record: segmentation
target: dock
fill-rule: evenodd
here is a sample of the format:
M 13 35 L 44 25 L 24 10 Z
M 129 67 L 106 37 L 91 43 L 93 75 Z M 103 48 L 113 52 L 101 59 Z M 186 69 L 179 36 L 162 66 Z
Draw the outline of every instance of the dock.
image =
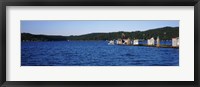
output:
M 119 46 L 143 46 L 150 47 L 163 48 L 174 48 L 179 49 L 179 47 L 177 46 L 164 45 L 157 46 L 155 45 L 150 45 L 144 44 L 132 45 L 124 45 L 126 44 L 122 45 L 122 44 Z M 119 45 L 119 44 L 118 43 L 118 45 Z
M 151 47 L 164 48 L 180 48 L 178 46 L 174 46 L 166 45 L 162 45 L 158 46 L 154 45 L 140 44 L 138 45 L 132 45 L 135 46 L 144 46 Z

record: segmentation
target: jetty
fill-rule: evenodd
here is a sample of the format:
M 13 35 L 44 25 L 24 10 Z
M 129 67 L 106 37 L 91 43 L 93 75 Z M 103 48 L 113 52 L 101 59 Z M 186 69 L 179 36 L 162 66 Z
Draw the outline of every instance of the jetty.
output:
M 140 44 L 138 45 L 132 45 L 135 46 L 142 46 L 151 47 L 164 48 L 180 48 L 178 46 L 174 46 L 166 45 L 162 45 L 158 46 L 154 45 Z

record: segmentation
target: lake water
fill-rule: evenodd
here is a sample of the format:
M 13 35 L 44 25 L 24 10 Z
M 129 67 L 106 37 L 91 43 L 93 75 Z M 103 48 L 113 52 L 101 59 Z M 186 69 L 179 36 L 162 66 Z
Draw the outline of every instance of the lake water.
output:
M 136 46 L 128 46 L 110 45 L 105 41 L 58 41 L 56 42 L 22 42 L 21 45 L 21 65 L 24 66 L 178 66 L 179 64 L 179 49 L 171 48 L 158 48 L 154 47 Z

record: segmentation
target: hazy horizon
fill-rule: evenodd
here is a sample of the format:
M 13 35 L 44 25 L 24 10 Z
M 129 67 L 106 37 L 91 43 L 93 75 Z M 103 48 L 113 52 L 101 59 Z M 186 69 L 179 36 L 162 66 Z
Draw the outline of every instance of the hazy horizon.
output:
M 145 21 L 139 20 L 111 20 L 113 21 L 109 20 L 86 20 L 22 20 L 20 21 L 21 25 L 20 27 L 21 29 L 21 33 L 28 33 L 40 35 L 49 35 L 68 36 L 76 36 L 93 33 L 103 33 L 122 32 L 127 32 L 144 31 L 158 28 L 167 27 L 179 27 L 179 20 L 149 20 Z

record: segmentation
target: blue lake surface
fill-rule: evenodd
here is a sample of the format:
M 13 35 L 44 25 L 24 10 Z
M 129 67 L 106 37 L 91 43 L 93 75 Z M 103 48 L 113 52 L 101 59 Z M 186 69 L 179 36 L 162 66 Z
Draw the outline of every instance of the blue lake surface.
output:
M 24 66 L 178 66 L 179 64 L 179 49 L 169 48 L 158 48 L 154 47 L 136 46 L 126 46 L 114 45 L 110 45 L 105 41 L 56 41 L 52 42 L 22 42 L 21 45 L 21 65 Z

